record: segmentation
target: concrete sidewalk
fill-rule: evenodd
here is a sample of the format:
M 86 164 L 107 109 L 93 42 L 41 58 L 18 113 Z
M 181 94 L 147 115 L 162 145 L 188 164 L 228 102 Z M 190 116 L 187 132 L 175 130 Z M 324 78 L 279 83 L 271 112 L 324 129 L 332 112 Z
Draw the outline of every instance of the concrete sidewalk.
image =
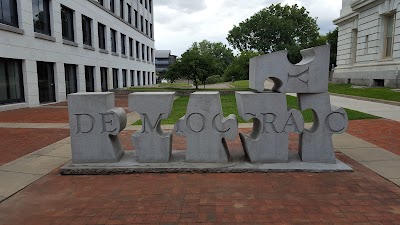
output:
M 396 106 L 392 105 L 369 101 L 355 99 L 338 96 L 330 95 L 331 104 L 336 106 L 350 109 L 369 114 L 384 118 L 389 119 L 400 122 L 400 106 Z M 272 89 L 273 85 L 273 82 L 266 80 L 264 87 L 267 89 Z M 297 95 L 292 93 L 288 93 L 288 95 L 297 97 Z

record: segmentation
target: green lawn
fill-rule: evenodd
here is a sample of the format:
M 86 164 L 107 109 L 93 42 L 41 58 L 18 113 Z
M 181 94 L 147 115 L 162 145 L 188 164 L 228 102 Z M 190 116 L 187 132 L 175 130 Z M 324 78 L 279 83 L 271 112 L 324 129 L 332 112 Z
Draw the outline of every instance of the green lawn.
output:
M 355 88 L 351 88 L 352 84 L 329 84 L 329 92 L 333 93 L 349 95 L 378 99 L 393 101 L 400 102 L 400 92 L 395 92 L 393 91 L 389 88 L 378 87 L 358 88 L 360 89 Z
M 193 88 L 193 86 L 189 84 L 185 83 L 161 83 L 163 84 L 159 84 L 158 87 L 161 88 Z
M 249 88 L 249 80 L 241 80 L 239 81 L 231 82 L 228 84 L 236 88 L 244 89 Z
M 190 97 L 178 97 L 174 102 L 172 112 L 170 116 L 167 120 L 163 120 L 161 124 L 175 124 L 178 120 L 180 118 L 185 115 L 187 106 Z M 221 95 L 222 108 L 224 112 L 224 116 L 231 114 L 237 115 L 239 123 L 247 122 L 238 116 L 236 101 L 235 95 L 231 95 Z M 348 114 L 349 120 L 368 119 L 375 119 L 380 117 L 374 116 L 353 110 L 345 109 Z M 298 109 L 297 104 L 297 97 L 287 96 L 287 101 L 290 108 Z M 305 110 L 303 114 L 305 122 L 313 122 L 313 115 L 312 110 Z M 133 125 L 140 125 L 142 121 L 138 121 Z

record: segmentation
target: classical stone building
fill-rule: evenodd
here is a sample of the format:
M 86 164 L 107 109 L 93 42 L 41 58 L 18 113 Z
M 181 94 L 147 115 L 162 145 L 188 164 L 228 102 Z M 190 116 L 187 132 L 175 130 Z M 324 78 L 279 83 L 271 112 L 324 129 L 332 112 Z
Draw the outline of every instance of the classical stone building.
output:
M 97 92 L 132 86 L 150 85 L 156 81 L 154 58 L 154 29 L 153 0 L 4 0 L 0 0 L 0 110 L 36 106 L 47 103 L 65 101 L 69 93 L 80 92 Z
M 176 61 L 177 57 L 178 56 L 172 55 L 170 50 L 156 50 L 155 53 L 155 59 L 156 71 L 160 76 L 164 76 L 163 75 L 170 65 L 174 63 Z
M 400 22 L 399 20 L 400 0 L 342 0 L 342 4 L 341 17 L 333 21 L 338 26 L 339 30 L 337 60 L 337 67 L 335 70 L 333 80 L 338 83 L 349 83 L 361 85 L 376 86 L 383 86 L 396 88 L 400 88 Z

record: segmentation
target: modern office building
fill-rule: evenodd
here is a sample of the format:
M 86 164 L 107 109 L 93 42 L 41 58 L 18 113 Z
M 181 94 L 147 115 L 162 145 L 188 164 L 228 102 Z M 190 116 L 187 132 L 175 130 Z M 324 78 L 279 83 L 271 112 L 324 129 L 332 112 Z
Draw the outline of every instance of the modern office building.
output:
M 156 71 L 160 77 L 163 77 L 164 74 L 170 65 L 176 62 L 177 56 L 173 55 L 172 55 L 170 50 L 156 50 L 155 53 L 155 61 Z
M 334 82 L 341 83 L 349 83 L 361 85 L 376 86 L 383 86 L 396 88 L 400 88 L 400 77 L 399 73 L 400 65 L 400 42 L 399 1 L 389 0 L 342 0 L 341 17 L 333 21 L 338 27 L 339 31 L 338 40 L 337 63 L 333 77 Z
M 154 83 L 156 79 L 154 57 L 154 29 L 153 0 L 17 0 L 0 0 L 0 111 L 11 109 L 36 106 L 49 103 L 65 101 L 68 94 L 78 92 L 99 92 L 124 87 L 150 85 Z

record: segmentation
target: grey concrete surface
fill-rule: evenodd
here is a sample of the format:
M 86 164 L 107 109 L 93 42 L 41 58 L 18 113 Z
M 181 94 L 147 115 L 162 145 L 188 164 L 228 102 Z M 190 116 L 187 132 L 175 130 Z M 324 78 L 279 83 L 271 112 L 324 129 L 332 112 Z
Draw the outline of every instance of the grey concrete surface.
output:
M 308 49 L 302 50 L 301 54 L 303 58 L 301 62 L 295 65 L 289 62 L 286 50 L 272 53 L 256 57 L 250 59 L 250 63 L 249 78 L 250 88 L 254 89 L 260 92 L 264 90 L 264 81 L 269 78 L 275 81 L 275 86 L 271 89 L 274 91 L 284 93 L 321 93 L 328 92 L 328 81 L 330 49 L 329 45 L 325 45 Z
M 88 163 L 111 162 L 116 162 L 122 157 L 123 153 L 122 147 L 119 141 L 118 134 L 126 127 L 127 121 L 125 110 L 121 108 L 115 108 L 114 93 L 108 92 L 102 93 L 76 93 L 68 96 L 68 107 L 72 148 L 72 163 Z
M 167 119 L 171 113 L 175 94 L 175 92 L 164 92 L 142 93 L 133 93 L 129 95 L 129 109 L 140 114 L 142 122 L 142 129 L 133 134 L 132 141 L 137 152 L 139 162 L 144 163 L 168 162 L 170 158 L 172 149 L 172 132 L 164 132 L 161 128 L 161 119 Z
M 288 110 L 287 108 L 286 95 L 282 93 L 264 93 L 242 92 L 236 92 L 236 101 L 239 114 L 246 122 L 253 118 L 253 128 L 250 134 L 239 133 L 244 151 L 252 163 L 285 162 L 288 162 L 289 144 L 289 132 L 302 133 L 304 128 L 304 120 L 299 110 Z
M 312 127 L 309 129 L 305 129 L 303 133 L 300 134 L 300 138 L 299 153 L 303 161 L 310 162 L 318 162 L 333 163 L 336 161 L 332 139 L 332 135 L 336 133 L 344 133 L 348 126 L 348 119 L 346 111 L 341 108 L 337 109 L 332 107 L 330 103 L 329 94 L 327 93 L 321 93 L 317 94 L 298 94 L 299 107 L 301 110 L 312 109 L 314 113 L 315 120 Z
M 188 162 L 215 163 L 228 162 L 229 158 L 229 153 L 225 139 L 234 140 L 237 135 L 238 127 L 238 123 L 235 115 L 230 115 L 224 119 L 219 92 L 195 92 L 190 95 L 190 97 L 185 116 L 180 119 L 175 125 L 174 131 L 178 135 L 187 137 L 186 159 Z

